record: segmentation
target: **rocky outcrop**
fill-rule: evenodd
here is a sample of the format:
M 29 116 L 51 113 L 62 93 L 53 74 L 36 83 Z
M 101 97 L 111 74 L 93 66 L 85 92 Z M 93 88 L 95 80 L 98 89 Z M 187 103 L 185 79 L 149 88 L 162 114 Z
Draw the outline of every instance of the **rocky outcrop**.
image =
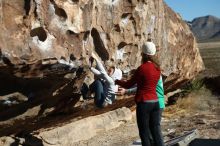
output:
M 72 107 L 75 114 L 72 118 L 91 116 L 95 112 L 85 113 L 80 111 L 76 104 L 80 96 L 80 88 L 88 72 L 87 68 L 91 52 L 95 52 L 104 62 L 109 60 L 122 69 L 124 73 L 128 73 L 140 65 L 141 55 L 141 45 L 148 39 L 152 39 L 153 42 L 160 47 L 158 57 L 161 63 L 161 67 L 165 82 L 166 91 L 170 91 L 178 87 L 194 77 L 199 72 L 203 69 L 203 64 L 197 46 L 195 39 L 189 28 L 179 16 L 175 13 L 161 0 L 152 1 L 152 0 L 87 0 L 13 0 L 14 1 L 0 0 L 0 76 L 1 80 L 0 87 L 2 96 L 15 92 L 19 92 L 30 100 L 19 104 L 15 105 L 0 112 L 0 126 L 5 127 L 0 130 L 1 135 L 9 134 L 22 131 L 25 125 L 26 129 L 34 129 L 33 125 L 46 119 L 53 120 L 47 117 L 50 113 L 55 113 L 66 107 Z M 123 106 L 134 104 L 126 99 L 110 108 L 106 108 L 103 112 Z
M 201 71 L 204 67 L 199 51 L 197 45 L 196 40 L 193 35 L 186 23 L 184 23 L 184 22 L 179 15 L 173 12 L 170 8 L 165 5 L 165 18 L 166 26 L 164 30 L 166 31 L 164 35 L 166 41 L 163 41 L 168 43 L 161 46 L 165 47 L 159 52 L 159 56 L 162 64 L 163 74 L 167 77 L 165 81 L 165 87 L 167 91 L 171 90 L 197 75 L 199 71 Z M 166 48 L 166 44 L 167 46 L 167 51 Z
M 44 145 L 73 145 L 74 142 L 83 141 L 81 140 L 86 140 L 100 133 L 108 130 L 113 129 L 126 122 L 132 119 L 132 115 L 131 111 L 127 108 L 121 108 L 114 111 L 109 112 L 98 116 L 92 116 L 66 125 L 58 128 L 49 130 L 49 131 L 45 130 L 42 132 L 36 137 L 40 138 L 44 139 L 43 140 Z
M 208 15 L 209 16 L 199 17 L 192 20 L 194 21 L 190 22 L 189 22 L 192 31 L 198 40 L 199 41 L 216 40 L 220 40 L 220 19 L 214 16 Z
M 76 121 L 72 121 L 72 122 L 59 127 L 54 129 L 48 128 L 50 129 L 40 129 L 37 133 L 39 132 L 39 134 L 24 136 L 16 137 L 10 136 L 12 137 L 0 137 L 0 144 L 5 146 L 16 145 L 16 144 L 35 146 L 42 146 L 42 145 L 46 146 L 55 145 L 53 146 L 68 145 L 74 145 L 74 143 L 80 141 L 87 140 L 93 137 L 99 133 L 103 132 L 119 127 L 120 125 L 129 121 L 132 119 L 132 114 L 130 110 L 131 109 L 125 108 L 123 107 L 116 110 L 105 113 L 97 116 L 93 116 L 89 117 Z

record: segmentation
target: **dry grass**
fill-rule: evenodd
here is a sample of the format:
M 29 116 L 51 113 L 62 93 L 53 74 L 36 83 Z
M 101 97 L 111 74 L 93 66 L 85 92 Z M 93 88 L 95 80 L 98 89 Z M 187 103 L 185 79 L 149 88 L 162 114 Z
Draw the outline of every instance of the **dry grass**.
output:
M 198 43 L 198 47 L 201 49 L 212 48 L 220 48 L 220 42 L 219 41 L 217 42 L 208 42 Z
M 209 70 L 218 74 L 220 74 L 220 66 L 218 65 L 220 62 L 220 42 L 207 42 L 205 43 L 199 43 L 199 46 L 198 44 L 200 51 L 200 53 L 206 68 L 206 70 Z
M 193 113 L 199 113 L 214 112 L 218 113 L 220 110 L 220 101 L 217 96 L 213 95 L 210 91 L 204 87 L 203 86 L 200 90 L 196 90 L 191 92 L 190 94 L 185 97 L 178 99 L 176 104 L 174 105 L 172 105 L 166 108 L 164 114 L 165 117 L 169 117 L 174 115 L 176 116 L 180 116 L 187 115 Z

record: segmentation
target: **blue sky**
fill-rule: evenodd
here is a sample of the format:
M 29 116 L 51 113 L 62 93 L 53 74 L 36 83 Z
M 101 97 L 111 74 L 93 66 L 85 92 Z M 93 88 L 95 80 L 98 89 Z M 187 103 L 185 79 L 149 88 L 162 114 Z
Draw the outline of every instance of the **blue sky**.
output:
M 190 21 L 196 17 L 204 16 L 208 15 L 212 15 L 220 18 L 220 0 L 164 0 L 174 11 L 179 13 L 182 17 L 185 21 L 186 20 Z

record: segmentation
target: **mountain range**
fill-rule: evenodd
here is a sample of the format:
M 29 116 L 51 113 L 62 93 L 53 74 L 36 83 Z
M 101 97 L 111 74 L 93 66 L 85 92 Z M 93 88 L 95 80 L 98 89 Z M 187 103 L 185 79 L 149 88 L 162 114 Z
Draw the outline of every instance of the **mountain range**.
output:
M 189 21 L 187 22 L 189 25 L 192 31 L 199 42 L 204 41 L 216 41 L 220 40 L 220 18 L 214 16 L 208 15 L 209 16 L 200 17 L 193 19 L 190 23 Z

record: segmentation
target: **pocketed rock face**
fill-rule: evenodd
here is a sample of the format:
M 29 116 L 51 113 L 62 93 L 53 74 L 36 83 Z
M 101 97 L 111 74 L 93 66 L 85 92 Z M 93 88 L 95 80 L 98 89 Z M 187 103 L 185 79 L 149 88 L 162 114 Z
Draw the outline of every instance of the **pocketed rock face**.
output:
M 3 55 L 9 59 L 13 64 L 24 63 L 29 63 L 33 61 L 51 57 L 55 57 L 59 59 L 63 56 L 68 62 L 71 57 L 76 67 L 83 64 L 88 64 L 88 54 L 92 51 L 96 51 L 103 61 L 110 60 L 115 62 L 124 72 L 128 72 L 140 65 L 140 52 L 142 43 L 151 37 L 155 44 L 160 46 L 159 56 L 162 66 L 163 74 L 168 77 L 165 83 L 172 82 L 172 84 L 165 84 L 168 89 L 172 89 L 177 84 L 192 78 L 204 67 L 194 38 L 187 25 L 182 21 L 180 17 L 164 4 L 163 0 L 158 0 L 154 1 L 150 0 L 141 1 L 135 0 L 116 0 L 112 1 L 106 0 L 82 0 L 78 1 L 64 0 L 26 0 L 22 1 L 18 0 L 9 1 L 1 0 L 0 8 L 1 12 L 0 21 L 0 46 Z
M 19 116 L 14 113 L 18 109 L 24 109 L 20 113 L 34 113 L 30 108 L 36 107 L 41 115 L 47 116 L 44 112 L 47 106 L 50 107 L 58 106 L 58 109 L 62 109 L 59 105 L 63 98 L 69 104 L 69 97 L 78 96 L 72 101 L 73 105 L 77 102 L 81 85 L 84 79 L 84 73 L 89 63 L 89 56 L 92 52 L 96 52 L 103 61 L 109 60 L 119 67 L 126 73 L 138 67 L 141 61 L 141 46 L 147 39 L 151 38 L 155 44 L 160 46 L 160 50 L 158 54 L 163 75 L 166 76 L 165 81 L 165 87 L 167 91 L 177 88 L 182 84 L 191 79 L 200 71 L 204 68 L 197 46 L 195 39 L 187 25 L 161 0 L 22 0 L 0 0 L 0 77 L 2 82 L 0 83 L 1 91 L 1 96 L 19 91 L 30 99 L 34 95 L 38 100 L 11 108 L 7 111 L 0 111 L 0 115 L 5 120 L 9 119 L 13 121 L 13 117 L 17 116 L 14 120 L 19 120 Z M 4 127 L 2 134 L 9 132 L 8 127 L 13 127 L 9 124 L 6 126 L 0 122 L 0 126 Z M 35 119 L 36 113 L 29 116 L 29 122 Z M 67 73 L 72 73 L 72 77 L 66 78 Z M 25 121 L 19 121 L 24 125 Z M 23 117 L 28 117 L 24 114 Z
M 180 16 L 172 11 L 169 7 L 165 5 L 165 9 L 166 31 L 167 36 L 165 35 L 164 35 L 167 45 L 167 51 L 165 47 L 164 49 L 166 50 L 161 50 L 161 52 L 159 52 L 160 59 L 162 63 L 162 67 L 164 75 L 168 77 L 166 78 L 165 82 L 165 87 L 167 90 L 172 90 L 184 83 L 188 80 L 194 77 L 203 69 L 204 69 L 204 65 L 200 55 L 196 41 L 192 33 L 185 22 L 183 21 L 182 20 Z

